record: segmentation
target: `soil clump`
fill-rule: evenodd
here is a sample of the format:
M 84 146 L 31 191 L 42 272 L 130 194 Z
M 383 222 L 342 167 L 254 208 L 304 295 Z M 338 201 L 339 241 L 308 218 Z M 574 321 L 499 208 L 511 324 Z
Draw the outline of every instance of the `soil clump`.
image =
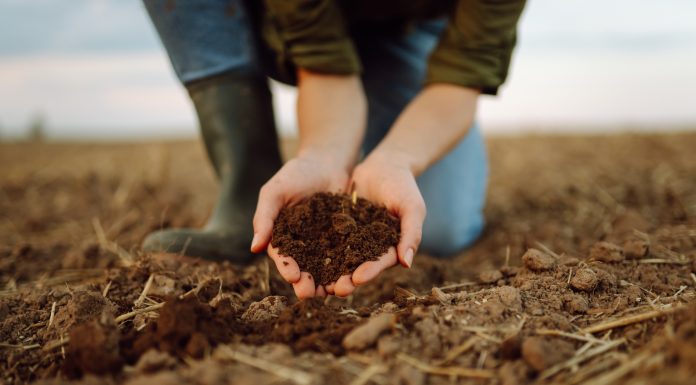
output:
M 363 262 L 375 260 L 386 253 L 390 247 L 395 246 L 399 239 L 400 226 L 398 218 L 388 212 L 385 207 L 376 205 L 363 198 L 358 198 L 353 202 L 350 196 L 345 194 L 318 193 L 301 202 L 281 210 L 273 229 L 272 246 L 279 249 L 280 254 L 290 256 L 296 260 L 301 271 L 309 272 L 317 284 L 325 285 L 336 281 L 343 275 L 350 274 Z

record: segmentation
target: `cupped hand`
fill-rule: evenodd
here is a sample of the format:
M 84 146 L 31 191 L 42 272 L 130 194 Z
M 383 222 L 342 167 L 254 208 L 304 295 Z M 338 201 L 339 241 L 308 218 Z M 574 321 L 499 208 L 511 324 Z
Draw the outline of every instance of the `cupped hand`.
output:
M 252 252 L 258 253 L 267 248 L 269 256 L 273 259 L 280 274 L 286 281 L 292 284 L 296 294 L 300 298 L 304 298 L 326 294 L 324 288 L 315 284 L 310 274 L 306 272 L 302 272 L 294 259 L 289 256 L 280 255 L 277 249 L 272 247 L 270 243 L 274 221 L 283 207 L 293 204 L 317 192 L 330 191 L 345 191 L 349 178 L 344 168 L 337 166 L 328 159 L 319 157 L 307 156 L 300 156 L 289 161 L 261 188 L 255 214 L 253 219 L 254 235 L 251 247 Z
M 425 204 L 418 188 L 413 174 L 407 166 L 392 159 L 372 156 L 355 168 L 351 179 L 354 184 L 358 195 L 376 203 L 384 204 L 388 210 L 398 216 L 401 222 L 401 237 L 397 247 L 390 247 L 387 252 L 376 260 L 363 263 L 353 273 L 342 276 L 335 282 L 324 285 L 317 284 L 310 273 L 301 271 L 295 260 L 290 256 L 283 255 L 270 244 L 273 223 L 282 207 L 293 204 L 314 193 L 322 191 L 344 191 L 349 182 L 346 173 L 308 159 L 295 159 L 287 163 L 261 190 L 254 220 L 255 235 L 252 244 L 252 251 L 261 252 L 265 246 L 269 256 L 273 259 L 280 274 L 287 282 L 291 283 L 298 298 L 302 299 L 317 296 L 335 295 L 342 297 L 350 295 L 357 287 L 366 283 L 377 277 L 383 271 L 399 263 L 406 267 L 410 267 L 415 253 L 420 243 L 423 222 L 425 217 Z
M 335 284 L 325 286 L 325 293 L 346 296 L 351 294 L 357 287 L 366 283 L 377 277 L 383 271 L 399 263 L 405 267 L 410 268 L 416 251 L 420 243 L 422 234 L 422 227 L 426 213 L 425 204 L 416 182 L 414 175 L 406 163 L 394 157 L 374 153 L 355 168 L 352 175 L 352 182 L 358 195 L 373 202 L 385 205 L 388 210 L 400 218 L 401 232 L 401 237 L 397 246 L 389 249 L 387 253 L 376 260 L 363 263 L 351 274 L 342 276 Z

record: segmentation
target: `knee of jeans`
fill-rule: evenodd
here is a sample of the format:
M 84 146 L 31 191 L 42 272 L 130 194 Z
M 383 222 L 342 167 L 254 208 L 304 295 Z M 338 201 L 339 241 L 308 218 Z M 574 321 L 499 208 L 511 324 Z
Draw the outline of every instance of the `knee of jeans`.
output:
M 460 252 L 472 244 L 482 233 L 484 226 L 484 221 L 483 214 L 479 211 L 470 214 L 461 216 L 457 218 L 439 218 L 436 220 L 426 222 L 424 226 L 421 246 L 421 250 L 426 253 L 438 257 L 448 257 Z

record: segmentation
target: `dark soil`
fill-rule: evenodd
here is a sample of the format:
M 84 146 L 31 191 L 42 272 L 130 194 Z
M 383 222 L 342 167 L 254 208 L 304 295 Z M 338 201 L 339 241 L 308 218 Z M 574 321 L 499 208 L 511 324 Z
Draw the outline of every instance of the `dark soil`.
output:
M 390 247 L 396 246 L 399 239 L 400 224 L 398 219 L 387 211 L 385 207 L 374 204 L 362 198 L 353 203 L 350 196 L 345 194 L 318 193 L 299 203 L 281 210 L 273 230 L 272 245 L 279 249 L 280 254 L 293 257 L 297 262 L 301 271 L 309 272 L 318 284 L 324 285 L 337 281 L 339 277 L 353 272 L 363 262 L 372 261 L 385 254 Z
M 696 159 L 696 134 L 654 136 L 496 138 L 489 141 L 492 173 L 486 212 L 487 229 L 481 240 L 464 253 L 446 261 L 418 254 L 411 269 L 394 267 L 344 300 L 333 297 L 300 302 L 265 257 L 243 267 L 170 255 L 140 253 L 138 245 L 148 232 L 161 227 L 200 226 L 215 199 L 213 175 L 199 172 L 207 167 L 199 147 L 189 143 L 122 145 L 0 144 L 0 310 L 0 384 L 196 384 L 201 385 L 303 383 L 347 384 L 369 375 L 366 383 L 415 385 L 460 383 L 493 384 L 692 384 L 696 374 Z M 652 316 L 590 333 L 584 329 L 648 314 Z

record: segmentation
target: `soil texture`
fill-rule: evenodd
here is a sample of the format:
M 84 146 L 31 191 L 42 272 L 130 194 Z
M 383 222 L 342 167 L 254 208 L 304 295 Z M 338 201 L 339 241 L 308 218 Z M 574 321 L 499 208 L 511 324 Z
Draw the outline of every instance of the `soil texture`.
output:
M 361 263 L 375 260 L 386 253 L 390 247 L 395 247 L 399 240 L 400 225 L 399 220 L 384 207 L 374 204 L 363 198 L 356 198 L 354 202 L 348 194 L 318 193 L 301 202 L 281 210 L 273 228 L 272 246 L 279 249 L 280 254 L 290 256 L 297 261 L 301 271 L 309 272 L 318 284 L 325 285 L 337 281 L 339 277 L 352 273 Z
M 696 372 L 696 134 L 575 137 L 525 137 L 489 139 L 491 177 L 486 210 L 487 229 L 478 242 L 450 260 L 419 254 L 410 270 L 395 266 L 345 299 L 333 297 L 300 302 L 264 256 L 244 267 L 171 255 L 142 253 L 137 246 L 150 231 L 161 228 L 201 226 L 214 202 L 215 181 L 199 145 L 191 142 L 128 144 L 0 144 L 0 302 L 0 383 L 7 384 L 258 384 L 545 384 L 693 384 Z M 346 210 L 353 222 L 389 224 L 392 218 L 362 200 L 355 203 L 366 216 L 355 215 L 351 199 L 343 196 L 326 196 L 320 201 Z M 319 221 L 306 201 L 307 227 L 322 224 L 321 240 L 330 231 L 354 233 L 350 220 L 330 218 L 337 210 L 318 209 L 324 218 Z

